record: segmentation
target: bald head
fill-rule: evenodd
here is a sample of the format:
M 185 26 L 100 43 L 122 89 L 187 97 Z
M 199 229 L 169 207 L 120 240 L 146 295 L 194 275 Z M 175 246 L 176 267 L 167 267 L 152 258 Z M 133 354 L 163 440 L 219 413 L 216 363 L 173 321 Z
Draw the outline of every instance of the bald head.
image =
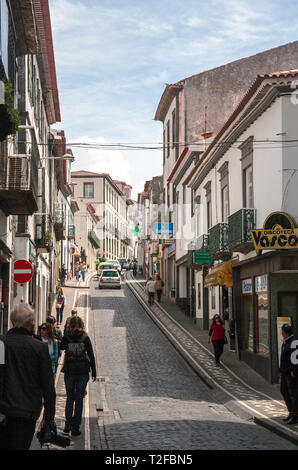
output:
M 11 320 L 13 326 L 17 328 L 25 328 L 30 329 L 34 323 L 35 318 L 33 309 L 27 304 L 18 304 L 13 310 L 10 316 L 10 320 Z

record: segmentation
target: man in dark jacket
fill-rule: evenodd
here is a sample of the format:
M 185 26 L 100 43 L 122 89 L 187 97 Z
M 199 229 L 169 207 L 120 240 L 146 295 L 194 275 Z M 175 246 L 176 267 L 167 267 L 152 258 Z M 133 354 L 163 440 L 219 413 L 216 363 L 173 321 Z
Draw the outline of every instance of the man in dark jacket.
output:
M 51 362 L 47 345 L 33 338 L 34 326 L 34 313 L 30 306 L 25 304 L 21 304 L 15 308 L 10 317 L 13 327 L 7 334 L 5 338 L 6 355 L 5 359 L 4 380 L 3 394 L 0 398 L 0 412 L 6 416 L 5 437 L 0 443 L 0 449 L 5 450 L 29 450 L 35 431 L 36 422 L 40 415 L 42 407 L 42 398 L 44 402 L 43 425 L 48 425 L 53 422 L 55 414 L 55 401 L 56 397 Z
M 280 364 L 280 390 L 282 394 L 289 412 L 289 416 L 283 420 L 290 425 L 298 423 L 298 367 L 292 362 L 292 356 L 295 350 L 292 343 L 295 341 L 291 325 L 287 324 L 284 324 L 281 329 L 282 335 L 284 339 L 281 351 Z

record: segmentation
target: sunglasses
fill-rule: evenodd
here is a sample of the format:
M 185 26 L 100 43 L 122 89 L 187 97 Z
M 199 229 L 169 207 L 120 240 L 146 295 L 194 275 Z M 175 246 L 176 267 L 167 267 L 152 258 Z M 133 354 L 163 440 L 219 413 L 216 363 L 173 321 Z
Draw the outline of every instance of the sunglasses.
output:
M 41 330 L 47 330 L 47 328 L 46 327 L 42 327 Z

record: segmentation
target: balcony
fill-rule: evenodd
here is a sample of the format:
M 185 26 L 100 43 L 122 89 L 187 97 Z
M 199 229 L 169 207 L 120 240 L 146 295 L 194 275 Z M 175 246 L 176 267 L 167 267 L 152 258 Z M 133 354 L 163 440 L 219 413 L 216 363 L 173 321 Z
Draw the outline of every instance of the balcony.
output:
M 199 265 L 208 264 L 212 263 L 211 255 L 210 253 L 208 244 L 209 240 L 209 235 L 204 234 L 188 245 L 188 265 Z
M 228 246 L 230 251 L 239 252 L 246 254 L 253 250 L 253 243 L 250 234 L 250 230 L 255 229 L 255 209 L 241 209 L 230 216 L 229 217 L 228 240 Z
M 0 148 L 1 155 L 0 156 L 1 165 L 0 180 L 0 207 L 6 216 L 11 215 L 32 215 L 33 213 L 38 211 L 37 198 L 36 198 L 38 183 L 38 172 L 35 160 L 28 155 L 8 156 L 3 155 L 5 152 L 5 147 L 7 144 L 3 143 Z
M 55 210 L 54 225 L 54 229 L 57 241 L 64 240 L 66 239 L 66 232 L 65 219 L 65 215 L 60 204 L 56 204 Z
M 231 258 L 231 253 L 228 247 L 228 223 L 218 223 L 218 224 L 209 229 L 209 236 L 208 247 L 210 252 L 213 259 L 218 259 L 225 260 Z
M 51 227 L 51 220 L 49 216 L 42 215 L 44 216 L 35 216 L 35 244 L 37 249 L 37 253 L 50 253 L 53 248 L 53 243 Z
M 100 248 L 100 241 L 94 231 L 90 230 L 88 236 L 88 238 L 92 245 L 96 248 Z
M 68 238 L 71 239 L 75 239 L 76 227 L 73 225 L 69 225 L 68 230 Z

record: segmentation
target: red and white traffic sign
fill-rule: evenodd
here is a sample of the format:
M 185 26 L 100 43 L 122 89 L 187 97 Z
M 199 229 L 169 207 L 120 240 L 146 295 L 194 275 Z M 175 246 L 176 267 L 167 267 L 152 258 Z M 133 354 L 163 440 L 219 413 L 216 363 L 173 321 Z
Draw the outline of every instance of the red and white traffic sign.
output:
M 32 265 L 29 261 L 25 260 L 16 260 L 14 264 L 14 281 L 17 283 L 22 285 L 28 282 L 29 282 L 33 275 L 34 270 Z

